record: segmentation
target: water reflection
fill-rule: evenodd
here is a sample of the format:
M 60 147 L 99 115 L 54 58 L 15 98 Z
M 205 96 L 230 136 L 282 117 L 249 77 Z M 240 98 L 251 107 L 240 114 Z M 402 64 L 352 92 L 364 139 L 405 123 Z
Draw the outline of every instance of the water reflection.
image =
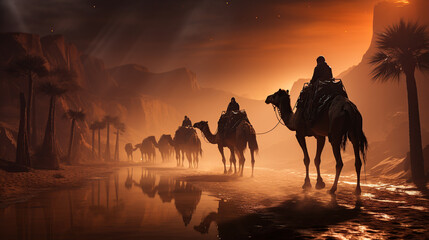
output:
M 206 215 L 202 220 L 199 225 L 194 225 L 194 230 L 202 234 L 208 234 L 210 227 L 214 222 L 217 226 L 220 240 L 225 238 L 228 239 L 234 236 L 234 232 L 236 232 L 243 228 L 243 227 L 231 220 L 235 219 L 241 214 L 237 212 L 239 206 L 233 201 L 229 201 L 226 199 L 220 199 L 218 202 L 218 207 L 217 212 L 213 211 Z M 245 224 L 245 221 L 243 221 L 242 224 Z
M 217 239 L 217 232 L 215 228 L 203 236 L 187 225 L 195 226 L 204 218 L 206 213 L 214 211 L 218 206 L 217 199 L 210 196 L 186 182 L 174 179 L 167 176 L 160 176 L 149 170 L 137 168 L 138 169 L 122 169 L 118 172 L 105 178 L 96 178 L 89 182 L 87 186 L 77 189 L 67 189 L 45 193 L 27 202 L 19 203 L 0 209 L 0 239 L 124 239 L 140 239 L 145 238 L 152 239 L 156 238 L 163 239 L 167 238 L 182 239 Z
M 161 176 L 159 181 L 157 185 L 157 175 L 152 171 L 142 168 L 141 176 L 139 183 L 133 180 L 134 186 L 139 187 L 145 195 L 146 195 L 150 198 L 154 198 L 157 193 L 163 203 L 170 202 L 174 199 L 174 204 L 178 212 L 182 217 L 184 225 L 186 226 L 190 223 L 193 214 L 197 206 L 201 199 L 202 191 L 195 187 L 185 181 L 177 180 L 170 178 L 166 176 Z
M 177 210 L 182 216 L 183 221 L 186 227 L 190 223 L 193 214 L 201 198 L 201 190 L 194 187 L 190 184 L 183 181 L 176 181 L 175 187 L 173 193 L 175 201 L 175 205 Z

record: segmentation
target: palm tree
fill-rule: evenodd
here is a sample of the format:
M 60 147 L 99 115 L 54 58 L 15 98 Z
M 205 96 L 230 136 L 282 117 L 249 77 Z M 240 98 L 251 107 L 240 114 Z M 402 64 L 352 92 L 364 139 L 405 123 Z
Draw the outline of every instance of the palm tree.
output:
M 67 156 L 67 160 L 70 165 L 71 162 L 71 155 L 73 143 L 74 133 L 75 125 L 76 121 L 84 121 L 85 119 L 86 114 L 81 110 L 73 110 L 69 109 L 64 115 L 64 117 L 70 119 L 72 124 L 71 125 L 70 139 L 69 144 Z
M 13 74 L 28 80 L 28 85 L 27 89 L 28 93 L 27 100 L 27 107 L 26 111 L 27 125 L 26 123 L 28 137 L 30 135 L 29 146 L 36 146 L 37 136 L 36 125 L 35 110 L 33 102 L 34 98 L 33 96 L 34 90 L 34 79 L 39 78 L 46 76 L 48 72 L 45 66 L 46 61 L 42 57 L 33 55 L 25 55 L 24 57 L 18 58 L 14 60 L 9 64 L 8 71 Z M 32 127 L 32 132 L 30 131 Z M 30 117 L 33 116 L 33 119 Z M 33 111 L 33 115 L 31 114 Z
M 95 121 L 91 123 L 89 127 L 89 128 L 92 132 L 92 154 L 94 158 L 95 155 L 95 143 L 94 145 L 95 139 L 95 132 L 98 128 L 97 123 L 97 121 Z
M 20 92 L 20 119 L 18 135 L 16 153 L 16 163 L 22 165 L 31 167 L 31 161 L 28 146 L 28 141 L 26 129 L 26 102 L 25 98 L 24 93 Z
M 39 89 L 40 92 L 50 97 L 50 101 L 49 112 L 43 143 L 41 150 L 39 154 L 39 167 L 43 168 L 52 169 L 59 169 L 59 163 L 57 153 L 55 137 L 55 108 L 57 99 L 65 94 L 67 90 L 58 84 L 53 82 L 48 81 L 40 84 Z
M 372 56 L 370 63 L 376 67 L 372 70 L 373 79 L 383 82 L 394 80 L 399 81 L 402 74 L 405 75 L 407 89 L 408 101 L 409 129 L 411 167 L 413 182 L 420 187 L 424 187 L 426 182 L 424 170 L 419 112 L 418 97 L 416 81 L 414 75 L 416 68 L 422 71 L 429 70 L 429 36 L 425 26 L 414 23 L 406 23 L 402 20 L 397 24 L 386 28 L 385 32 L 378 36 L 377 45 L 379 51 Z
M 110 155 L 110 144 L 109 140 L 110 130 L 110 125 L 111 123 L 115 123 L 117 120 L 117 118 L 109 115 L 107 115 L 103 118 L 103 122 L 106 124 L 107 134 L 106 144 L 105 157 L 105 161 L 109 161 L 111 160 Z
M 114 160 L 115 162 L 119 162 L 119 136 L 120 132 L 125 132 L 125 124 L 119 121 L 117 121 L 114 124 L 115 129 L 116 127 L 116 142 L 115 147 Z
M 95 124 L 97 125 L 98 135 L 98 155 L 100 161 L 101 159 L 101 129 L 104 129 L 106 127 L 106 123 L 103 121 L 96 121 Z

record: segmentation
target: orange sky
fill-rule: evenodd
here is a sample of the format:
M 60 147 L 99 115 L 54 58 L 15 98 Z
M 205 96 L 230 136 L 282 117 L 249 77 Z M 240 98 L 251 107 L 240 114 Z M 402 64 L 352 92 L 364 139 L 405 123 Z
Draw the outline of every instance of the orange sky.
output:
M 372 11 L 373 3 L 365 2 L 364 6 L 356 8 L 351 4 L 328 5 L 320 4 L 308 7 L 303 4 L 289 5 L 282 6 L 278 11 L 280 16 L 277 24 L 267 16 L 258 17 L 254 24 L 262 25 L 249 28 L 245 31 L 238 31 L 226 36 L 222 36 L 202 45 L 184 46 L 194 50 L 194 55 L 173 56 L 173 60 L 169 60 L 171 65 L 178 64 L 185 59 L 186 66 L 194 66 L 190 69 L 200 69 L 204 71 L 197 71 L 197 77 L 204 85 L 227 90 L 252 98 L 262 99 L 275 88 L 289 88 L 297 78 L 310 78 L 315 64 L 315 58 L 319 55 L 324 55 L 333 69 L 335 76 L 355 64 L 359 63 L 363 54 L 368 48 L 372 34 Z M 282 22 L 282 14 L 288 14 L 299 12 L 303 17 L 312 16 L 306 21 L 294 21 L 292 26 L 288 21 Z
M 5 20 L 1 25 L 1 31 L 20 31 L 37 33 L 41 35 L 51 34 L 51 28 L 57 34 L 63 34 L 86 53 L 102 58 L 108 67 L 131 63 L 140 64 L 155 72 L 167 71 L 175 68 L 186 67 L 195 72 L 201 85 L 225 90 L 254 99 L 264 99 L 267 94 L 280 87 L 288 89 L 297 78 L 310 78 L 315 64 L 315 58 L 320 55 L 324 55 L 331 66 L 335 75 L 358 63 L 369 45 L 372 33 L 372 16 L 374 5 L 381 0 L 237 0 L 224 1 L 202 0 L 179 0 L 148 1 L 132 0 L 124 2 L 112 0 L 95 0 L 90 5 L 87 1 L 67 0 L 60 1 L 48 0 L 41 2 L 34 0 L 5 0 L 1 10 Z

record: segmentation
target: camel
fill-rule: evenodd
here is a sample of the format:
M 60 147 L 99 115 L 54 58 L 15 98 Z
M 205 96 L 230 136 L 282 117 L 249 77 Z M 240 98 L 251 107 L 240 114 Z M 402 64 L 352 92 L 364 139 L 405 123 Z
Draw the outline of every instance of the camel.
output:
M 133 147 L 132 143 L 127 143 L 125 146 L 125 150 L 127 154 L 128 161 L 134 162 L 133 161 L 133 151 L 134 151 L 138 148 L 133 148 Z
M 176 153 L 177 166 L 184 166 L 184 161 L 185 154 L 188 160 L 189 164 L 189 168 L 198 168 L 199 158 L 202 154 L 201 142 L 194 128 L 190 127 L 179 127 L 174 136 L 172 143 L 175 149 Z
M 142 162 L 146 160 L 146 162 L 155 162 L 156 155 L 155 146 L 157 149 L 158 145 L 154 136 L 150 136 L 142 140 L 144 141 L 140 144 L 136 144 L 135 147 L 136 149 L 140 149 L 141 153 Z
M 171 145 L 172 139 L 171 135 L 163 134 L 160 138 L 158 142 L 158 148 L 161 154 L 162 160 L 164 162 L 170 159 L 170 158 L 174 151 L 174 148 L 172 144 Z
M 231 173 L 232 171 L 232 165 L 234 165 L 234 173 L 237 173 L 236 167 L 236 163 L 235 154 L 237 154 L 239 158 L 239 170 L 240 176 L 243 176 L 244 163 L 245 163 L 244 151 L 248 143 L 250 149 L 252 169 L 252 178 L 254 173 L 254 166 L 255 162 L 254 153 L 257 153 L 258 149 L 258 144 L 257 144 L 255 131 L 253 127 L 249 122 L 242 120 L 237 126 L 234 131 L 227 135 L 225 139 L 221 139 L 221 137 L 217 132 L 216 135 L 212 134 L 207 121 L 201 121 L 194 124 L 194 127 L 200 129 L 209 142 L 213 144 L 217 144 L 220 153 L 222 157 L 222 161 L 224 166 L 224 174 L 228 173 L 227 172 L 226 167 L 226 161 L 223 148 L 228 147 L 231 153 L 230 158 L 230 167 L 228 172 Z
M 314 160 L 317 172 L 317 178 L 316 189 L 321 189 L 326 186 L 320 174 L 321 155 L 325 142 L 325 138 L 327 135 L 331 144 L 336 162 L 336 174 L 334 183 L 328 193 L 335 194 L 339 178 L 343 165 L 341 154 L 341 148 L 345 149 L 345 146 L 348 138 L 352 143 L 355 157 L 355 165 L 357 176 L 357 185 L 355 191 L 356 196 L 361 194 L 360 181 L 360 173 L 362 164 L 361 157 L 365 162 L 368 143 L 362 128 L 362 117 L 356 106 L 350 100 L 343 96 L 339 95 L 334 98 L 327 109 L 320 114 L 321 117 L 315 122 L 311 128 L 307 127 L 306 121 L 303 117 L 305 111 L 299 107 L 294 113 L 291 107 L 289 91 L 280 89 L 277 92 L 267 97 L 265 104 L 272 104 L 279 109 L 281 118 L 289 130 L 296 132 L 296 137 L 304 153 L 304 162 L 306 169 L 306 175 L 304 184 L 301 188 L 306 189 L 311 188 L 309 176 L 309 166 L 310 160 L 306 145 L 305 137 L 312 136 L 316 138 L 317 142 L 317 148 L 316 155 Z

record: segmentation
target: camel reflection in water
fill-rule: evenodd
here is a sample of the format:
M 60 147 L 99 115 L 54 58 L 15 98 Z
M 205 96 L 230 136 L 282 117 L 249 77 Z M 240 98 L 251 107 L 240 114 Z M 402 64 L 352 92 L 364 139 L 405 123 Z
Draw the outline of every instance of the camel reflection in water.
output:
M 149 197 L 154 198 L 158 192 L 158 194 L 163 203 L 170 202 L 174 199 L 174 203 L 177 210 L 182 217 L 185 226 L 187 226 L 190 222 L 198 204 L 201 198 L 202 192 L 201 190 L 184 181 L 174 179 L 167 176 L 161 176 L 157 185 L 156 182 L 156 174 L 149 170 L 142 168 L 142 173 L 139 183 L 133 180 L 134 186 L 141 188 L 143 193 Z
M 203 234 L 207 234 L 213 221 L 215 222 L 218 228 L 218 232 L 220 237 L 225 236 L 231 236 L 231 234 L 239 228 L 233 224 L 227 224 L 231 220 L 237 218 L 237 214 L 236 210 L 239 209 L 237 203 L 223 199 L 219 199 L 218 212 L 211 212 L 203 218 L 199 225 L 194 226 L 194 230 Z
M 0 208 L 0 239 L 98 239 L 97 237 L 116 233 L 125 229 L 133 229 L 138 236 L 146 236 L 154 231 L 161 236 L 171 236 L 179 232 L 166 232 L 164 227 L 176 229 L 180 232 L 181 236 L 188 236 L 192 238 L 193 229 L 189 227 L 182 227 L 191 224 L 191 219 L 196 216 L 197 207 L 202 197 L 202 191 L 185 182 L 166 176 L 155 175 L 153 171 L 144 170 L 136 174 L 140 177 L 133 176 L 133 169 L 123 169 L 105 178 L 95 177 L 90 181 L 87 187 L 48 192 L 40 195 L 29 201 L 12 205 L 6 208 Z M 171 216 L 179 216 L 183 219 L 171 221 Z M 150 217 L 158 215 L 158 211 L 161 217 L 157 220 Z M 154 201 L 142 198 L 142 194 L 153 199 Z M 165 208 L 162 203 L 170 203 Z M 178 224 L 181 228 L 177 229 Z

